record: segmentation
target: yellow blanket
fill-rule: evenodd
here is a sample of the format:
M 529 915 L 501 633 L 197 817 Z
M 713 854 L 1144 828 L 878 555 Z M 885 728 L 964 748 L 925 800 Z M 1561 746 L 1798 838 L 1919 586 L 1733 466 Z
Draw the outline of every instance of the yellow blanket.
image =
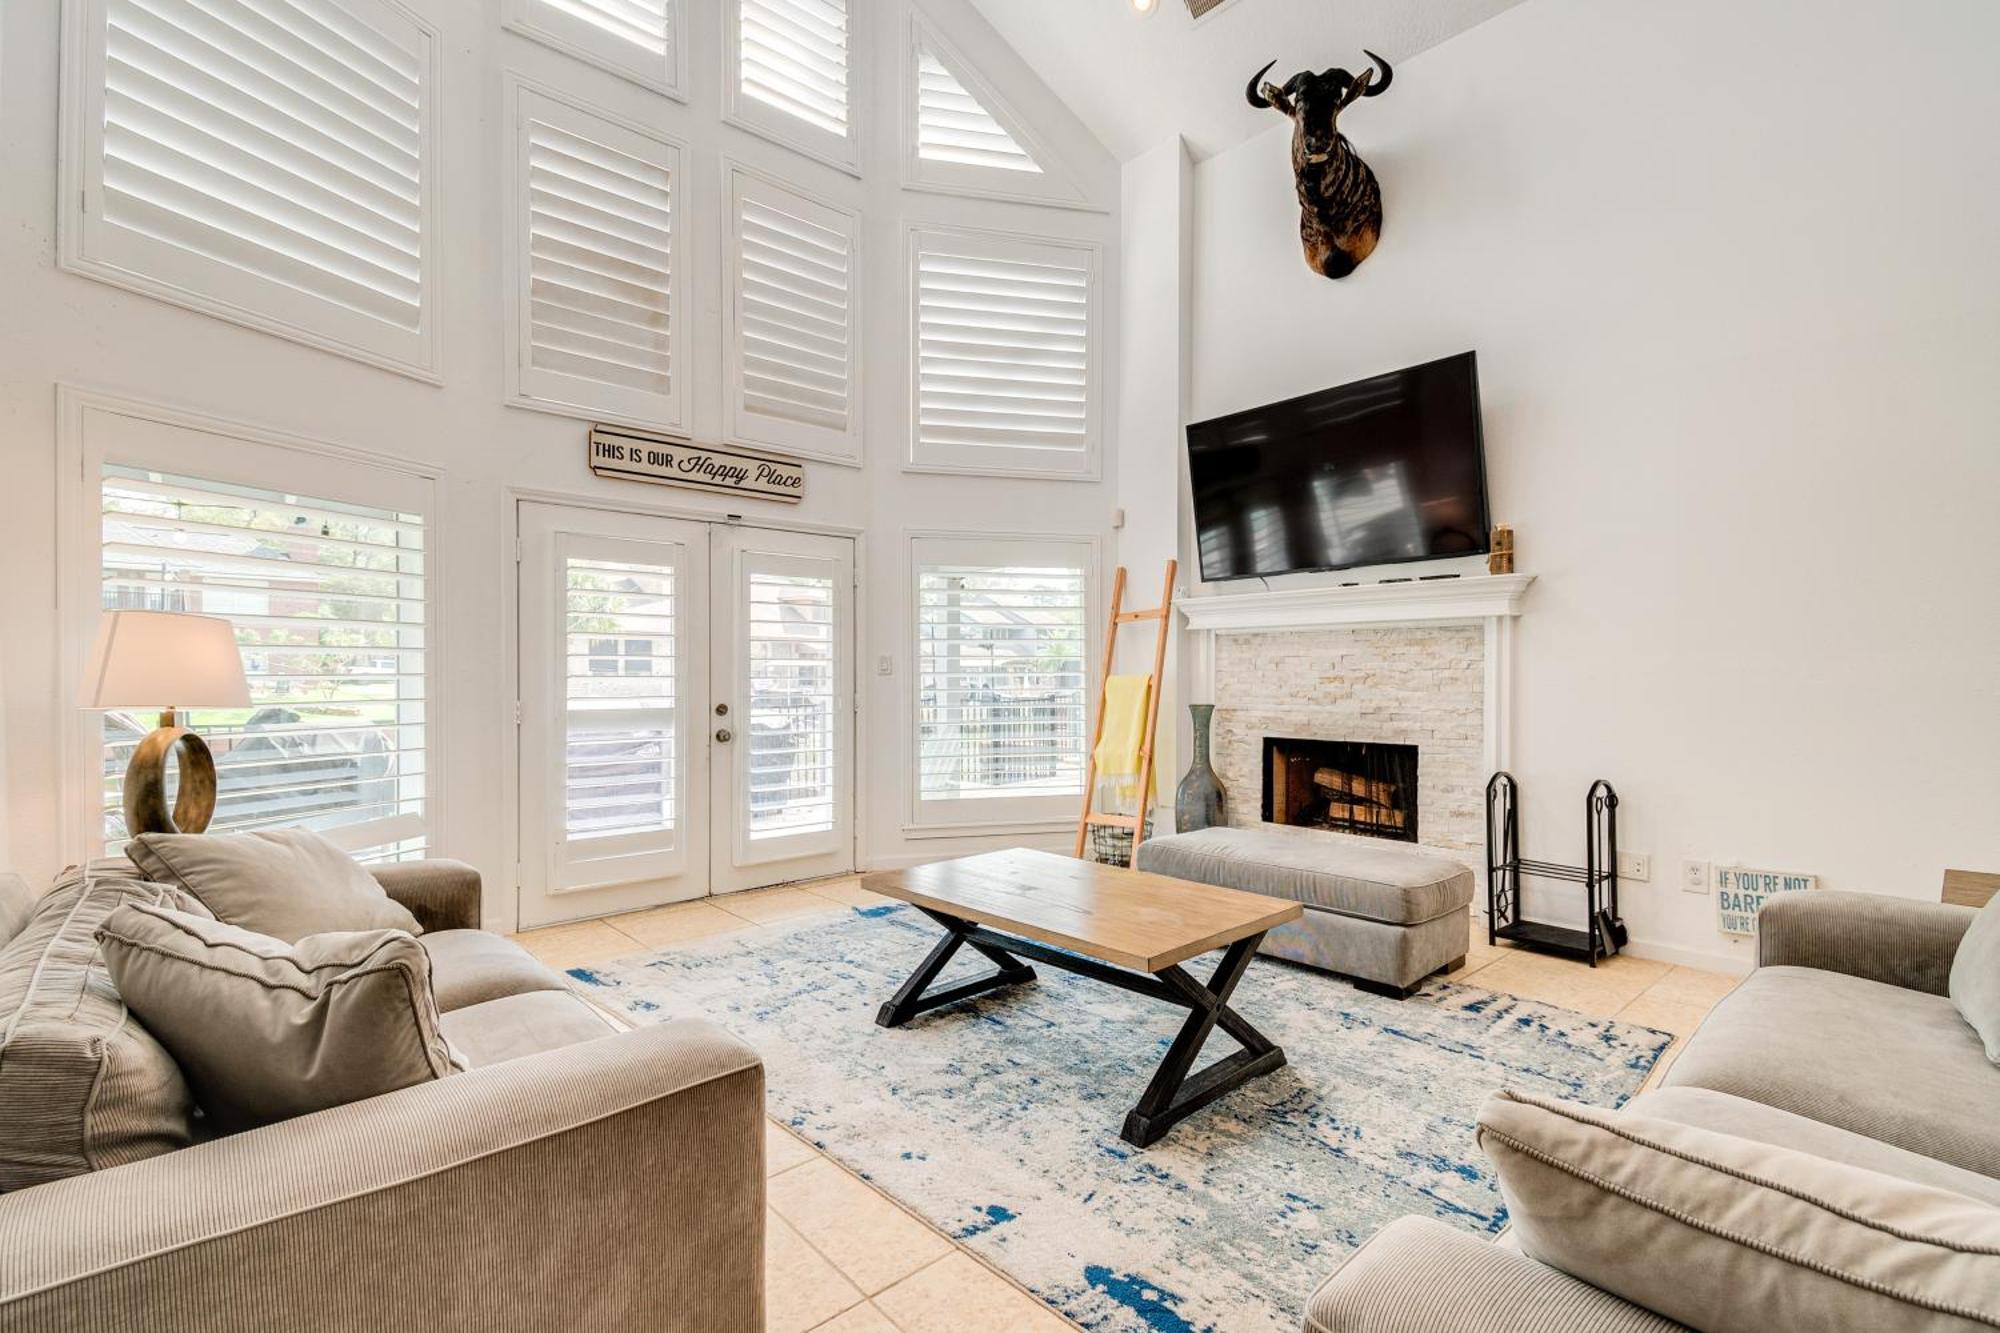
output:
M 1152 682 L 1150 675 L 1112 675 L 1106 681 L 1101 736 L 1093 755 L 1101 778 L 1124 779 L 1112 785 L 1120 801 L 1131 802 L 1137 797 L 1142 754 L 1146 744 L 1146 723 Z M 1155 772 L 1149 800 L 1157 795 L 1158 777 Z

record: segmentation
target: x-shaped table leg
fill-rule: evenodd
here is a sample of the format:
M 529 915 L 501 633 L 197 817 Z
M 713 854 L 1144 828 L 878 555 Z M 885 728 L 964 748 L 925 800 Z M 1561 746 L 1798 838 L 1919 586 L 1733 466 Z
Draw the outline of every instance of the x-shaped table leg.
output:
M 1176 964 L 1156 974 L 1190 1006 L 1190 1013 L 1137 1105 L 1128 1115 L 1120 1137 L 1138 1147 L 1151 1146 L 1177 1122 L 1245 1082 L 1283 1066 L 1285 1053 L 1226 1004 L 1262 938 L 1262 934 L 1232 944 L 1206 987 Z M 1217 1025 L 1244 1048 L 1189 1076 L 1195 1059 Z
M 975 928 L 973 923 L 941 913 L 920 909 L 946 929 L 946 934 L 892 998 L 880 1008 L 875 1022 L 885 1028 L 899 1027 L 922 1012 L 990 991 L 1035 980 L 1033 969 L 989 942 L 967 938 Z M 969 944 L 996 964 L 996 972 L 929 994 L 924 993 L 963 944 Z

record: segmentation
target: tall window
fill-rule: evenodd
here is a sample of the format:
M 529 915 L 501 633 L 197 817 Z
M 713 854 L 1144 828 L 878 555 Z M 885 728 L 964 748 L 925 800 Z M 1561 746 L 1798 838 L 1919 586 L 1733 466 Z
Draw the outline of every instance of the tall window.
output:
M 679 430 L 686 420 L 685 316 L 679 301 L 681 258 L 676 242 L 681 205 L 681 151 L 677 144 L 542 90 L 518 83 L 513 87 L 517 187 L 515 317 L 509 329 L 511 398 L 520 405 L 658 429 Z
M 1098 453 L 1095 295 L 1096 251 L 1091 247 L 1030 242 L 987 233 L 919 230 L 912 233 L 915 424 L 910 460 L 917 469 L 1080 478 L 1096 475 Z
M 215 754 L 219 792 L 212 832 L 299 826 L 326 831 L 344 846 L 378 857 L 420 854 L 426 843 L 426 528 L 420 516 L 109 465 L 102 474 L 102 605 L 107 609 L 135 608 L 193 612 L 228 618 L 234 625 L 252 700 L 247 710 L 192 710 L 186 722 L 206 739 Z M 108 713 L 102 722 L 102 835 L 107 850 L 123 844 L 122 778 L 134 747 L 156 723 L 154 716 Z
M 942 824 L 1073 818 L 1082 787 L 1089 733 L 1087 612 L 1093 557 L 1088 543 L 1015 539 L 979 541 L 921 537 L 914 542 L 917 613 L 917 823 Z
M 859 166 L 851 90 L 854 70 L 849 0 L 730 0 L 725 18 L 730 68 L 726 104 L 727 116 L 740 125 L 852 172 Z
M 731 433 L 742 440 L 845 462 L 861 461 L 857 320 L 857 254 L 860 226 L 858 215 L 811 199 L 738 167 L 730 172 L 735 273 L 730 316 Z
M 437 377 L 430 224 L 433 194 L 431 121 L 437 58 L 433 33 L 400 6 L 381 0 L 274 0 L 256 4 L 163 0 L 80 0 L 79 44 L 69 54 L 70 76 L 81 93 L 68 132 L 66 198 L 82 209 L 79 224 L 64 230 L 64 264 L 72 270 L 427 378 Z

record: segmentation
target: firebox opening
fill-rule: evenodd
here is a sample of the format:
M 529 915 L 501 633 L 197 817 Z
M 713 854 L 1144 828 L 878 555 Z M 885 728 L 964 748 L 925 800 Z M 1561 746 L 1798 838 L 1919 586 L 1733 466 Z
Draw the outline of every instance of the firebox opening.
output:
M 1262 816 L 1266 822 L 1318 828 L 1412 842 L 1418 841 L 1418 746 L 1386 743 L 1335 741 L 1265 736 L 1264 741 L 1264 778 Z

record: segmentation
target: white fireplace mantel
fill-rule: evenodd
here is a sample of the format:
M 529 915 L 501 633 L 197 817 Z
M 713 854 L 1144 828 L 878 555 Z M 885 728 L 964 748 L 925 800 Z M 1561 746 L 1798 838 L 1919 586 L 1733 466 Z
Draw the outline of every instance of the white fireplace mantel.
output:
M 1246 592 L 1187 597 L 1176 603 L 1190 630 L 1217 632 L 1263 632 L 1331 627 L 1450 621 L 1477 621 L 1517 617 L 1534 575 L 1512 574 Z
M 1202 682 L 1200 699 L 1218 703 L 1214 670 L 1214 638 L 1216 634 L 1257 633 L 1447 622 L 1478 623 L 1484 626 L 1483 757 L 1487 771 L 1508 767 L 1511 752 L 1513 627 L 1535 575 L 1511 574 L 1231 593 L 1188 597 L 1175 603 L 1195 637 L 1195 680 Z

